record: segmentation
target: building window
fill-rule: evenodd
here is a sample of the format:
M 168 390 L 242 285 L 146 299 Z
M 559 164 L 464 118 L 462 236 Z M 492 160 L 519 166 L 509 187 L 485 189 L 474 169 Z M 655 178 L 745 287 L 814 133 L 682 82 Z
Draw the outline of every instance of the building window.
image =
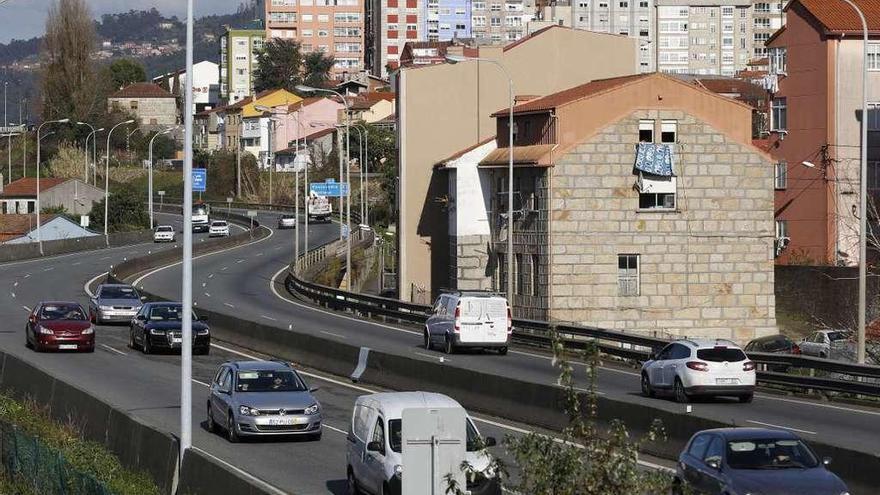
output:
M 789 234 L 788 225 L 788 220 L 776 220 L 775 223 L 776 234 L 777 240 L 786 239 L 790 238 Z M 780 251 L 778 247 L 777 246 L 777 251 Z
M 639 210 L 656 210 L 660 209 L 665 210 L 676 210 L 676 193 L 658 193 L 648 192 L 639 194 Z M 672 179 L 673 188 L 675 183 L 675 178 Z
M 867 169 L 868 177 L 866 187 L 871 190 L 875 190 L 880 189 L 880 168 L 880 162 L 874 161 L 869 161 Z
M 868 70 L 875 71 L 880 70 L 880 44 L 876 43 L 869 43 L 868 46 L 867 62 Z
M 775 163 L 775 190 L 785 190 L 787 187 L 787 162 L 783 161 Z
M 514 278 L 515 284 L 514 293 L 519 294 L 525 294 L 525 289 L 526 281 L 525 272 L 523 264 L 523 254 L 519 253 L 515 253 L 514 256 L 515 272 L 514 270 L 515 280 Z
M 130 109 L 135 110 L 139 109 L 138 108 L 138 101 L 136 100 L 131 100 L 130 103 Z
M 639 255 L 635 254 L 618 254 L 618 276 L 619 296 L 630 297 L 639 295 Z
M 654 142 L 653 136 L 654 132 L 654 120 L 639 120 L 639 142 L 652 143 Z
M 786 48 L 782 47 L 769 48 L 770 68 L 770 74 L 782 75 L 786 74 L 787 66 L 787 57 Z
M 531 295 L 536 296 L 539 294 L 540 280 L 539 275 L 540 259 L 538 254 L 532 254 L 531 257 Z
M 771 131 L 787 131 L 787 101 L 785 97 L 773 98 L 771 105 L 772 112 L 771 113 Z
M 880 103 L 869 103 L 867 111 L 868 112 L 868 116 L 867 120 L 868 124 L 868 131 L 880 131 Z
M 672 144 L 677 142 L 677 121 L 673 120 L 663 120 L 661 124 L 661 142 L 664 143 Z

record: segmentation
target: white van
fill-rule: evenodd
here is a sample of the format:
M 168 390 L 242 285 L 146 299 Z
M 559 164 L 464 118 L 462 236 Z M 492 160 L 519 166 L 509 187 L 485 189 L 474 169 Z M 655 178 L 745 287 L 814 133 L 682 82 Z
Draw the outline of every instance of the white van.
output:
M 424 332 L 424 347 L 429 350 L 440 344 L 447 354 L 454 353 L 457 348 L 474 347 L 497 349 L 500 354 L 505 355 L 508 350 L 509 340 L 512 333 L 512 321 L 510 307 L 505 297 L 491 292 L 469 291 L 465 292 L 451 292 L 440 295 L 435 302 L 430 315 L 426 322 Z
M 445 395 L 425 392 L 396 392 L 392 393 L 379 393 L 358 397 L 354 407 L 347 437 L 347 479 L 350 494 L 401 495 L 402 457 L 402 413 L 404 409 L 429 407 L 462 408 L 459 403 Z M 492 461 L 487 451 L 479 448 L 480 443 L 487 448 L 496 444 L 495 439 L 489 436 L 479 443 L 480 434 L 468 415 L 466 427 L 466 460 L 476 472 L 486 472 Z M 501 485 L 493 478 L 477 476 L 472 480 L 467 481 L 467 490 L 473 495 L 501 495 Z

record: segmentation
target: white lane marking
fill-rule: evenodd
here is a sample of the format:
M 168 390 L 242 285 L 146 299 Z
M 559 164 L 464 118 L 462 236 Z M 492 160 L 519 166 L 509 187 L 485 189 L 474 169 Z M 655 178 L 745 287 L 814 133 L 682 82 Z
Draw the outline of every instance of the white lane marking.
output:
M 214 274 L 212 273 L 208 275 L 208 279 L 210 279 L 214 277 Z
M 205 282 L 203 282 L 202 285 L 203 288 L 206 287 L 207 283 Z
M 275 251 L 280 250 L 284 248 L 283 246 L 279 246 L 275 248 L 274 249 Z
M 816 435 L 817 433 L 812 431 L 800 429 L 784 426 L 767 423 L 758 421 L 750 420 L 745 420 L 749 423 L 775 428 L 783 429 L 812 435 Z
M 29 273 L 23 276 L 25 277 L 22 278 L 26 279 L 30 277 L 32 275 Z
M 248 246 L 268 240 L 274 235 L 275 231 L 268 227 L 264 227 L 269 230 L 269 235 L 263 238 L 236 246 L 231 247 L 223 250 L 206 253 L 202 255 L 194 257 L 193 260 L 200 259 L 204 257 L 211 256 Z M 139 286 L 141 282 L 148 277 L 172 267 L 179 265 L 183 262 L 178 260 L 178 262 L 154 269 L 141 276 L 134 281 L 132 285 Z M 220 270 L 226 270 L 228 267 L 224 267 Z
M 338 433 L 346 435 L 348 434 L 347 431 L 331 426 L 326 423 L 322 423 L 322 426 L 331 430 Z
M 96 281 L 102 277 L 107 276 L 109 272 L 105 272 L 98 275 L 87 281 L 84 285 L 84 291 L 90 298 L 94 297 L 94 293 L 91 291 L 90 286 Z
M 263 318 L 272 321 L 276 321 L 278 320 L 274 318 L 266 315 L 260 315 L 262 319 Z
M 98 261 L 103 261 L 111 258 L 109 257 L 111 256 L 106 256 L 98 259 L 100 260 Z
M 118 350 L 112 347 L 105 344 L 99 344 L 101 347 L 112 352 L 125 356 L 128 354 L 126 353 Z
M 259 253 L 254 256 L 256 257 L 260 257 L 264 255 L 264 253 L 262 252 Z
M 224 305 L 231 308 L 234 308 L 235 306 L 227 302 L 225 302 Z
M 228 269 L 228 266 L 225 266 L 221 268 L 221 271 L 224 271 Z
M 244 259 L 239 259 L 234 263 L 239 264 L 245 261 Z
M 320 331 L 320 333 L 328 335 L 342 339 L 347 339 L 347 337 L 343 335 L 325 331 Z
M 17 295 L 13 292 L 10 293 L 12 298 L 15 298 L 16 296 Z
M 211 297 L 210 293 L 206 292 L 203 294 L 207 297 Z
M 266 490 L 276 495 L 286 495 L 288 493 L 251 474 L 217 457 L 198 447 L 192 446 L 191 448 L 198 451 L 203 454 L 210 457 L 230 469 L 261 486 Z
M 432 359 L 433 360 L 440 360 L 440 362 L 450 362 L 453 361 L 444 357 L 446 356 L 439 356 L 418 352 L 414 352 L 414 354 Z
M 19 282 L 17 281 L 15 282 L 14 282 L 13 286 L 16 287 L 18 286 Z
M 761 394 L 762 395 L 756 395 L 756 398 L 780 401 L 802 405 L 808 405 L 816 407 L 820 407 L 843 411 L 863 414 L 876 416 L 880 416 L 880 412 L 876 411 L 872 411 L 856 408 L 846 407 L 808 401 L 797 400 L 765 395 Z
M 77 266 L 81 264 L 81 262 L 75 262 L 70 265 L 72 266 Z
M 43 272 L 47 272 L 51 271 L 55 269 L 55 267 L 48 267 L 43 270 Z
M 24 306 L 21 307 L 27 311 L 27 312 L 31 312 L 33 310 L 27 306 L 22 305 Z

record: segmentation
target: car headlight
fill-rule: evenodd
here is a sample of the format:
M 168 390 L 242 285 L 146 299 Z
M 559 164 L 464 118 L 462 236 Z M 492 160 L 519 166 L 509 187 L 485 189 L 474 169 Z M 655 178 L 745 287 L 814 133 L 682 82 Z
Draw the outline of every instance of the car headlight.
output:
M 94 333 L 94 328 L 91 326 L 90 326 L 82 331 L 82 335 L 89 335 Z
M 206 329 L 201 329 L 197 331 L 197 334 L 200 335 L 208 335 L 209 333 L 209 329 L 205 328 Z
M 113 310 L 113 307 L 111 306 L 100 305 L 99 308 L 100 310 L 104 311 L 108 311 Z
M 149 330 L 152 335 L 160 335 L 164 333 L 164 331 L 160 329 L 156 329 L 154 328 Z
M 248 406 L 242 405 L 239 410 L 241 415 L 248 416 L 257 416 L 259 415 L 259 411 Z
M 400 476 L 402 475 L 402 471 L 403 471 L 402 465 L 398 464 L 393 467 L 395 475 Z
M 304 414 L 308 415 L 312 415 L 317 414 L 320 409 L 319 404 L 315 403 L 304 410 Z
M 37 332 L 44 335 L 54 335 L 54 333 L 51 329 L 38 325 L 37 328 Z

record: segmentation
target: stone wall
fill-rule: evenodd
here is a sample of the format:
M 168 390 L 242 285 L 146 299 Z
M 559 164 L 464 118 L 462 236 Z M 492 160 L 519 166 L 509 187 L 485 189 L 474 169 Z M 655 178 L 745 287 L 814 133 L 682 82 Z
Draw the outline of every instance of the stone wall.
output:
M 493 271 L 489 266 L 490 260 L 488 252 L 491 239 L 489 235 L 471 235 L 469 236 L 459 236 L 451 237 L 451 247 L 454 251 L 450 255 L 451 267 L 450 273 L 456 278 L 449 286 L 462 290 L 493 290 L 493 283 L 492 279 Z
M 773 195 L 773 167 L 770 159 L 755 149 L 732 141 L 706 124 L 680 111 L 638 111 L 601 131 L 560 158 L 553 171 L 551 249 L 551 319 L 661 335 L 731 338 L 741 342 L 776 332 L 772 246 L 774 238 Z M 677 120 L 678 138 L 675 147 L 675 172 L 678 182 L 676 210 L 639 210 L 639 193 L 634 187 L 637 176 L 632 173 L 640 119 L 666 119 Z M 618 284 L 618 254 L 639 254 L 639 296 L 620 296 Z

